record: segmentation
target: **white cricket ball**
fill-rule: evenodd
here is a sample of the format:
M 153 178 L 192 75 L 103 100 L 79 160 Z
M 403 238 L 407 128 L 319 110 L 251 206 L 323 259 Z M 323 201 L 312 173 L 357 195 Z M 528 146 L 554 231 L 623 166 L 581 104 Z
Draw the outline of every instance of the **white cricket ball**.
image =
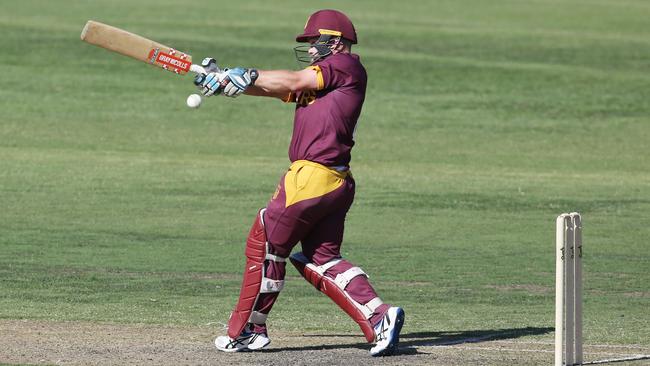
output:
M 191 94 L 193 95 L 189 95 L 186 101 L 187 106 L 191 108 L 199 108 L 202 102 L 202 98 L 197 94 Z

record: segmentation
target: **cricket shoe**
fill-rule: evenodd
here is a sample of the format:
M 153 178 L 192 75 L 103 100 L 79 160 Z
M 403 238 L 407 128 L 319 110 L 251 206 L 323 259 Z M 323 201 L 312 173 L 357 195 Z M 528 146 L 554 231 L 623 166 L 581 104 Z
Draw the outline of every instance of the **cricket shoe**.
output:
M 248 325 L 239 336 L 233 339 L 228 336 L 220 336 L 216 338 L 214 342 L 217 349 L 224 352 L 231 352 L 250 351 L 259 350 L 269 345 L 271 341 L 270 340 L 266 333 L 254 333 Z
M 404 323 L 404 319 L 405 315 L 403 309 L 399 307 L 390 307 L 380 322 L 374 327 L 377 342 L 375 346 L 371 348 L 370 352 L 371 356 L 377 357 L 382 356 L 389 356 L 395 354 L 398 348 L 400 331 Z

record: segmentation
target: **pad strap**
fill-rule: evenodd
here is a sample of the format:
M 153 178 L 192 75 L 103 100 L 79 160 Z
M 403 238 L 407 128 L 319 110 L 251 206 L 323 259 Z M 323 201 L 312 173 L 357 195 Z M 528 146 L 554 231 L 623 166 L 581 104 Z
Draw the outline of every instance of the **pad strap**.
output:
M 344 272 L 339 274 L 334 278 L 334 282 L 341 290 L 345 291 L 346 288 L 353 279 L 358 276 L 370 277 L 359 267 L 352 267 Z M 355 306 L 360 310 L 367 319 L 371 317 L 377 307 L 384 303 L 377 297 L 363 305 L 351 298 L 350 299 Z M 331 261 L 320 266 L 314 266 L 314 268 L 319 270 L 322 275 L 330 268 L 342 261 L 341 259 Z
M 363 305 L 360 304 L 355 301 L 355 304 L 368 320 L 370 318 L 378 307 L 383 304 L 383 302 L 379 297 L 375 297 L 367 303 Z
M 378 297 L 376 297 L 374 298 L 364 305 L 366 307 L 374 313 L 374 312 L 379 306 L 383 305 L 383 301 Z
M 344 290 L 353 278 L 363 275 L 364 276 L 369 277 L 361 268 L 357 267 L 353 267 L 342 273 L 338 274 L 334 280 L 337 285 L 343 290 Z
M 262 281 L 260 289 L 260 293 L 278 293 L 283 289 L 285 281 L 283 280 L 278 280 L 267 278 L 265 275 L 262 279 Z M 265 260 L 272 261 L 278 263 L 286 263 L 286 258 L 269 253 L 269 245 L 266 241 L 266 251 Z
M 309 264 L 311 269 L 320 275 L 324 275 L 327 270 L 334 266 L 342 261 L 342 259 L 335 259 L 324 264 L 320 266 L 316 266 L 316 265 L 310 262 L 310 261 L 301 251 L 292 255 L 291 258 L 305 264 Z
M 286 258 L 271 254 L 268 254 L 268 242 L 267 245 L 267 253 L 265 257 L 266 260 L 268 260 L 276 262 L 286 262 Z
M 325 275 L 325 272 L 329 269 L 341 262 L 341 259 L 336 259 L 338 260 L 333 260 L 324 264 L 320 266 L 315 266 L 317 265 L 311 264 L 311 265 L 316 272 L 322 275 Z
M 262 280 L 260 291 L 260 293 L 277 293 L 281 291 L 283 289 L 285 280 L 276 280 L 265 277 L 263 277 Z
M 345 290 L 350 281 L 354 278 L 361 275 L 367 276 L 359 267 L 353 267 L 340 274 L 334 280 L 324 274 L 326 270 L 343 261 L 343 259 L 336 259 L 320 266 L 313 265 L 303 253 L 295 253 L 290 258 L 292 263 L 305 279 L 330 298 L 356 322 L 360 327 L 368 342 L 373 342 L 375 338 L 374 330 L 369 320 L 377 308 L 384 303 L 377 297 L 372 299 L 368 303 L 363 305 L 354 300 Z
M 267 315 L 253 310 L 257 304 L 260 293 L 279 293 L 283 288 L 284 284 L 284 280 L 276 280 L 266 277 L 265 261 L 272 261 L 282 263 L 286 262 L 286 258 L 269 253 L 269 245 L 266 238 L 263 219 L 265 210 L 262 208 L 257 216 L 247 239 L 246 248 L 246 265 L 238 302 L 228 322 L 228 334 L 230 338 L 234 339 L 238 337 L 248 322 L 259 324 L 265 323 Z
M 262 324 L 266 323 L 266 322 L 268 315 L 257 311 L 253 311 L 250 317 L 248 322 L 251 323 L 258 324 Z

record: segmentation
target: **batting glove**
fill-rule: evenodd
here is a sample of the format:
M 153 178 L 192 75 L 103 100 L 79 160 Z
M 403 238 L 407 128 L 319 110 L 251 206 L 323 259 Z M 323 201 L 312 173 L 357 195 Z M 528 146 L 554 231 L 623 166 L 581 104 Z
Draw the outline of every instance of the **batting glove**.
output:
M 224 73 L 214 72 L 206 74 L 200 74 L 196 76 L 194 82 L 197 86 L 199 90 L 205 97 L 209 97 L 213 95 L 217 95 L 222 92 L 223 89 L 222 84 Z
M 249 86 L 254 84 L 258 76 L 258 73 L 256 69 L 247 69 L 239 67 L 231 69 L 224 69 L 223 78 L 220 83 L 223 87 L 223 95 L 230 97 L 236 97 L 243 93 Z
M 202 94 L 207 97 L 221 93 L 223 88 L 221 82 L 223 79 L 223 72 L 219 68 L 215 58 L 206 58 L 202 60 L 201 65 L 206 72 L 198 74 L 194 79 L 194 83 Z M 223 84 L 224 87 L 227 84 Z

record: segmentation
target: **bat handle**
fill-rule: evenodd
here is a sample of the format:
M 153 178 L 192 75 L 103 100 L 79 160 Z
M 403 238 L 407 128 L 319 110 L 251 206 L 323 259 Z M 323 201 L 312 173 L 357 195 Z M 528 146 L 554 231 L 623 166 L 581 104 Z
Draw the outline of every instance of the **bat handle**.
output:
M 203 74 L 207 74 L 208 72 L 203 66 L 196 64 L 191 64 L 190 69 L 190 71 L 198 75 Z M 197 95 L 198 95 L 201 101 L 202 101 L 203 98 L 198 94 L 194 94 Z M 201 103 L 202 102 L 199 102 L 199 106 Z M 189 98 L 188 96 L 188 100 L 189 102 Z M 188 106 L 190 106 L 189 103 Z M 194 108 L 196 107 L 191 107 Z
M 200 65 L 196 64 L 192 64 L 189 70 L 197 74 L 207 74 L 213 72 L 222 72 L 217 63 L 216 59 L 212 58 L 204 58 Z
M 195 64 L 192 64 L 190 67 L 190 71 L 195 73 L 197 74 L 201 74 L 201 73 L 205 74 L 209 73 L 208 72 L 203 66 Z

